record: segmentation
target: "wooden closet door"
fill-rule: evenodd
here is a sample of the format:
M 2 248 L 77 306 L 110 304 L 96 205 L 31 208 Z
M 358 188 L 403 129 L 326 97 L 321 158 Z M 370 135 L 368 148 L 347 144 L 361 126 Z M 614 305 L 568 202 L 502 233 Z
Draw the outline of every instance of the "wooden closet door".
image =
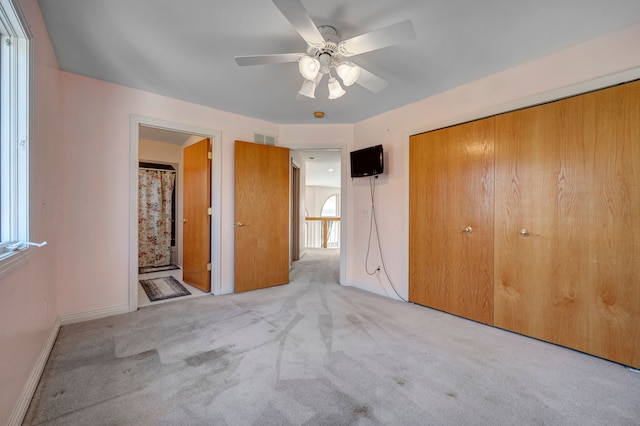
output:
M 494 214 L 493 149 L 494 125 L 493 118 L 482 120 L 414 136 L 410 140 L 410 210 L 409 301 L 488 324 L 493 324 L 493 218 Z
M 496 120 L 495 156 L 496 160 L 495 319 L 496 326 L 583 351 L 629 365 L 639 366 L 640 308 L 640 126 L 639 87 L 638 83 L 571 98 L 499 116 Z
M 587 293 L 591 308 L 586 320 L 589 325 L 589 336 L 584 351 L 640 369 L 640 81 L 585 95 L 585 146 L 591 147 L 594 153 L 584 157 L 588 162 L 585 172 L 590 178 L 585 190 L 589 195 L 589 201 L 585 203 L 587 226 L 584 230 L 587 246 L 584 264 L 587 269 L 589 287 Z

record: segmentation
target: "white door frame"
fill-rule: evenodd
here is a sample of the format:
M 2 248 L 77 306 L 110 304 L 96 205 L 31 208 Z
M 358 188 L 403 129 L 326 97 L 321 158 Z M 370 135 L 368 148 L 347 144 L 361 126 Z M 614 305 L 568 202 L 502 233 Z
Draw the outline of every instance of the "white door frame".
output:
M 211 198 L 213 211 L 211 229 L 211 260 L 213 267 L 211 273 L 211 294 L 221 294 L 221 173 L 221 131 L 208 129 L 195 126 L 171 122 L 164 120 L 132 115 L 130 119 L 130 202 L 129 225 L 129 309 L 130 313 L 138 309 L 138 183 L 139 125 L 165 130 L 181 132 L 210 138 L 212 142 L 213 160 L 211 178 Z
M 339 282 L 340 285 L 346 285 L 346 264 L 347 242 L 347 228 L 346 224 L 347 210 L 347 167 L 346 169 L 348 149 L 347 144 L 335 144 L 318 146 L 313 144 L 286 144 L 282 146 L 294 151 L 317 150 L 340 150 L 341 154 L 341 173 L 340 208 L 341 220 L 345 221 L 341 222 L 340 231 L 340 253 Z M 305 186 L 304 182 L 301 182 L 301 189 Z M 300 220 L 305 220 L 302 216 Z

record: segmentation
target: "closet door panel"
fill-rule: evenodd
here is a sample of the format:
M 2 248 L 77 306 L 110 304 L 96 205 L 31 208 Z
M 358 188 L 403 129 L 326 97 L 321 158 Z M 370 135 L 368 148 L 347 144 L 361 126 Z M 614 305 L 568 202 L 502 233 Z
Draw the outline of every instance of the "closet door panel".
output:
M 583 232 L 586 236 L 585 256 L 589 259 L 585 264 L 589 277 L 589 293 L 591 307 L 585 320 L 589 325 L 589 332 L 585 351 L 640 369 L 640 81 L 585 95 L 585 138 L 593 153 L 589 158 L 590 162 L 587 172 L 592 178 L 588 187 L 589 203 L 586 207 L 588 223 Z
M 639 84 L 633 83 L 503 115 L 496 119 L 496 190 L 495 325 L 507 329 L 586 352 L 629 365 L 639 366 L 638 343 L 640 339 L 640 248 L 640 153 L 640 99 Z
M 586 295 L 579 290 L 583 276 L 581 251 L 584 243 L 579 221 L 575 223 L 571 213 L 579 210 L 580 171 L 575 169 L 574 155 L 567 151 L 574 144 L 580 142 L 582 131 L 581 113 L 582 101 L 577 97 L 569 101 L 557 102 L 502 115 L 496 118 L 496 207 L 495 270 L 496 274 L 495 301 L 495 324 L 500 327 L 552 342 L 568 345 L 578 339 L 577 334 L 584 334 L 584 325 L 580 320 L 586 307 Z
M 488 324 L 493 324 L 493 216 L 494 212 L 493 185 L 493 118 L 474 122 L 411 137 L 410 172 L 410 301 L 428 306 Z
M 449 298 L 447 283 L 448 279 L 445 267 L 447 260 L 446 246 L 442 242 L 446 240 L 448 232 L 445 225 L 448 212 L 447 205 L 447 133 L 442 130 L 410 137 L 410 197 L 409 220 L 410 225 L 409 248 L 409 300 L 422 305 L 442 308 Z

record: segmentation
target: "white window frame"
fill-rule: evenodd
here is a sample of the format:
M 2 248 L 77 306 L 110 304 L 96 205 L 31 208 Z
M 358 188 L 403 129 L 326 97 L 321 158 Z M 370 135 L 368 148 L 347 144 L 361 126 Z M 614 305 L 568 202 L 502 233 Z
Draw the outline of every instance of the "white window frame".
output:
M 29 213 L 30 195 L 29 172 L 30 152 L 29 147 L 30 125 L 30 98 L 32 53 L 30 43 L 32 35 L 18 0 L 0 0 L 0 190 L 0 276 L 4 275 L 26 262 L 30 256 L 32 250 L 24 243 L 29 241 L 30 217 Z
M 335 193 L 326 198 L 321 207 L 320 215 L 321 217 L 325 216 L 323 213 L 326 204 L 333 198 L 335 198 L 335 213 L 333 216 L 339 217 L 340 216 L 339 211 L 340 213 L 339 202 L 339 194 Z

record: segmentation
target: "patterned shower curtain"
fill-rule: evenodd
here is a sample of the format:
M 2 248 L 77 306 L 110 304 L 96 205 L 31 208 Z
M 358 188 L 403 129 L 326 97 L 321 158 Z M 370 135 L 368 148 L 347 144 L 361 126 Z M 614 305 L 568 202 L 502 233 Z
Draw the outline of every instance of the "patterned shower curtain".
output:
M 139 169 L 139 229 L 139 267 L 154 266 L 164 266 L 170 264 L 171 237 L 171 228 L 172 214 L 171 207 L 172 193 L 175 181 L 175 171 L 167 171 L 143 169 Z

